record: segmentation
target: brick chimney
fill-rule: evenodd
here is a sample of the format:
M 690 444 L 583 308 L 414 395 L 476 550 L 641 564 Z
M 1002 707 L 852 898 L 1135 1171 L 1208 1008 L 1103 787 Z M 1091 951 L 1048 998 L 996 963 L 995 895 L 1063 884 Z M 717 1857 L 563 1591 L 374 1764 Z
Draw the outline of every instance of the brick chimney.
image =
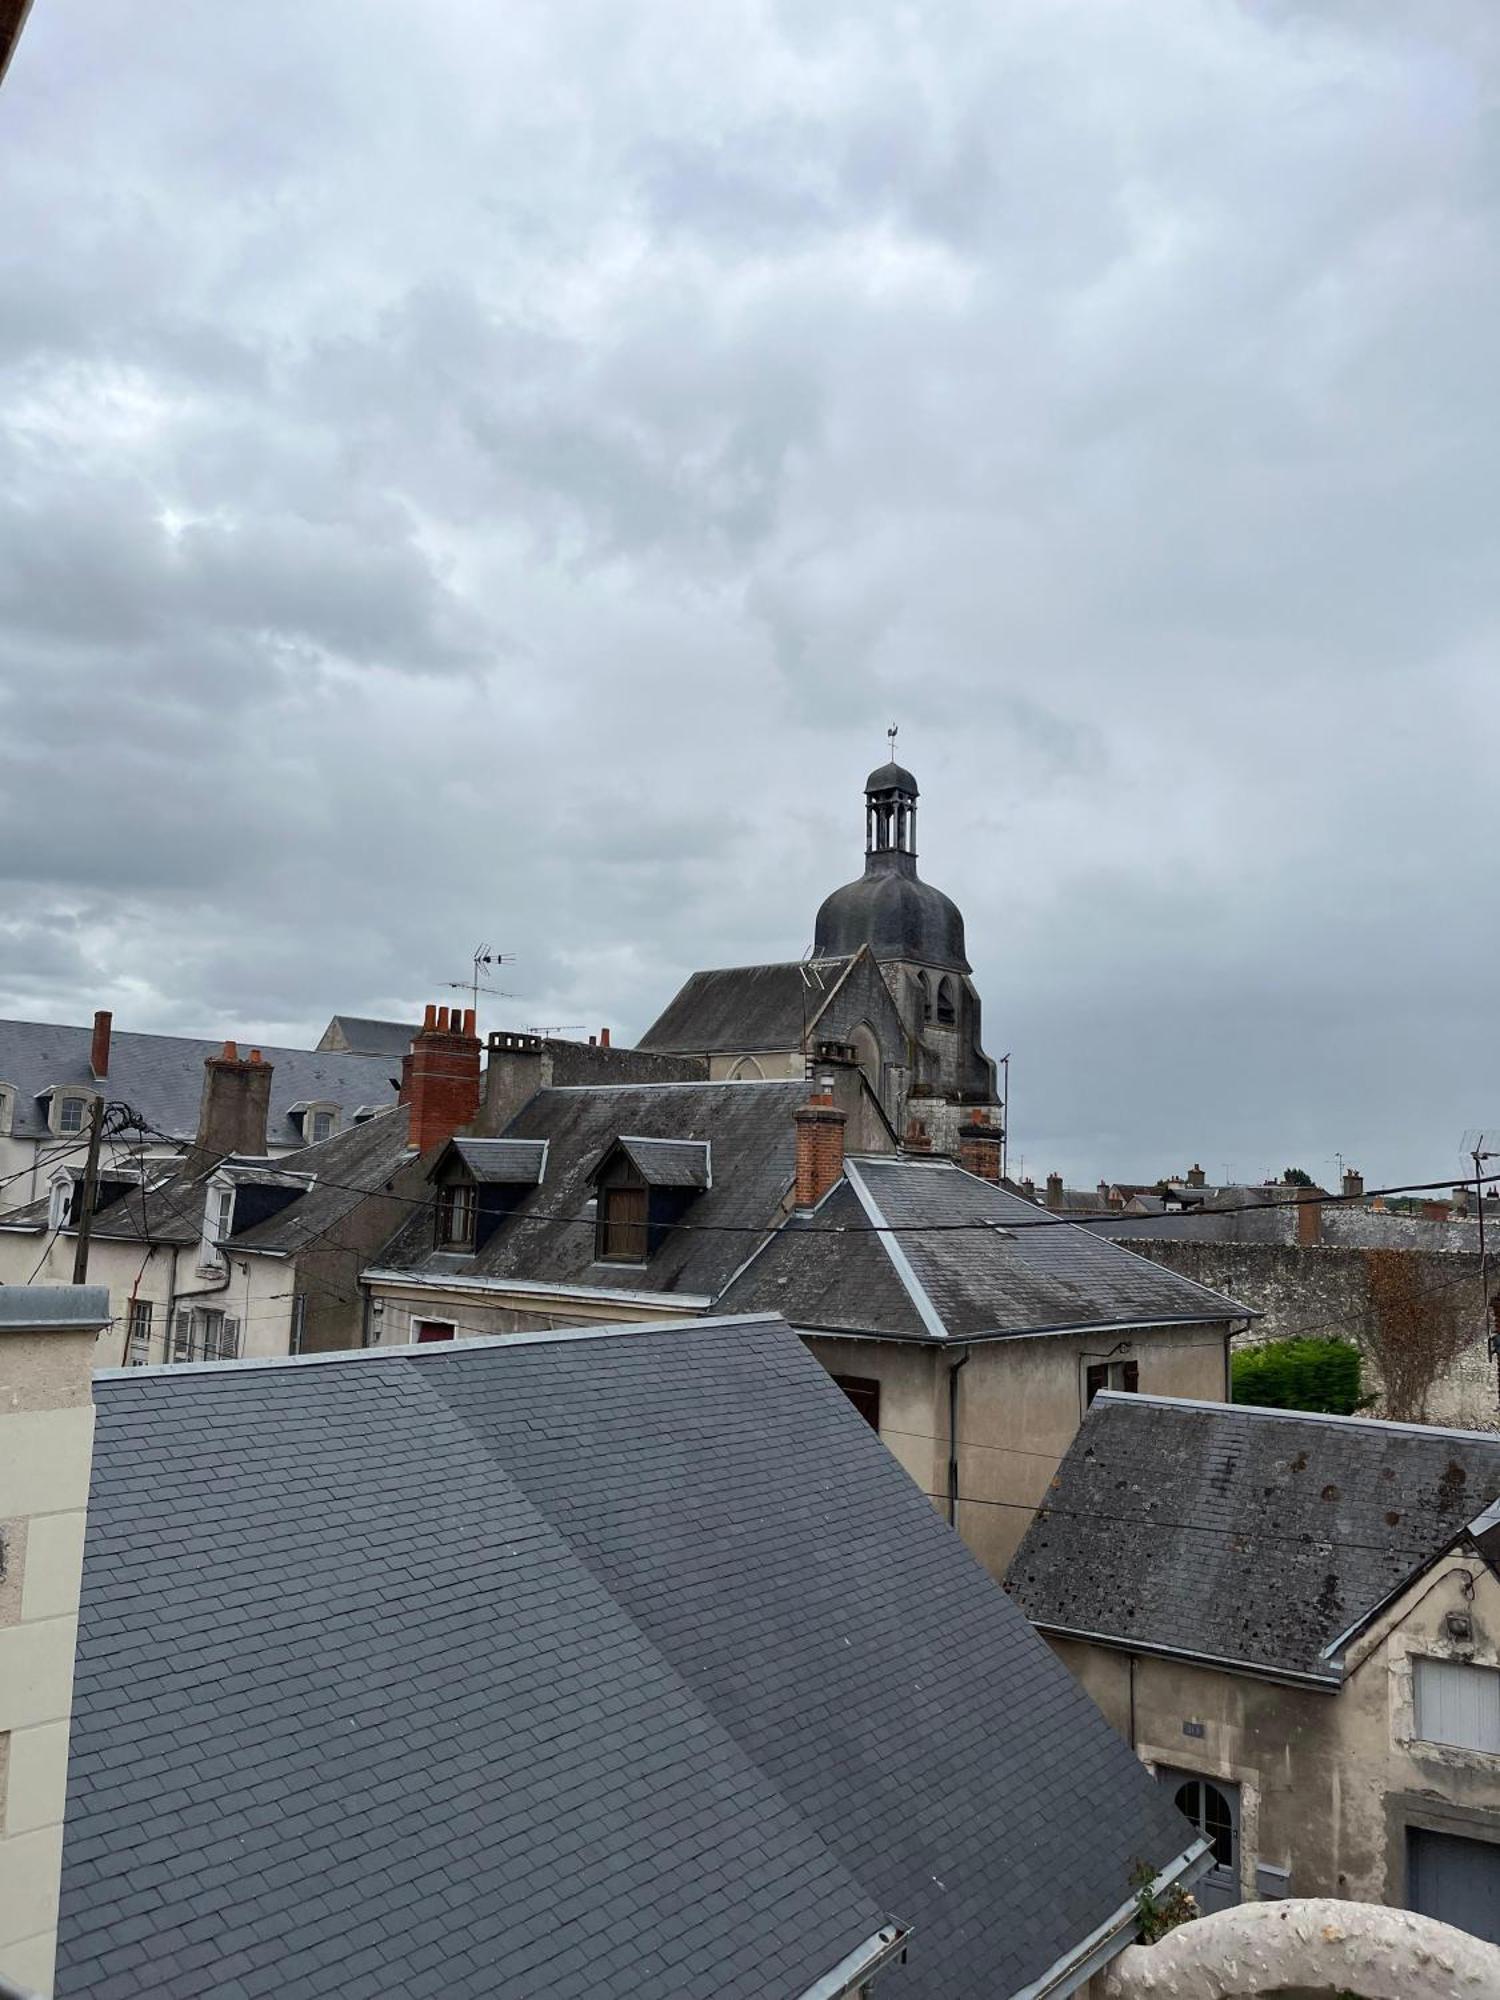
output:
M 832 1079 L 820 1079 L 812 1097 L 794 1113 L 796 1144 L 794 1202 L 798 1210 L 814 1208 L 843 1175 L 845 1112 L 834 1103 Z
M 1036 1198 L 1036 1190 L 1034 1181 L 1029 1177 L 1024 1177 L 1019 1184 L 1021 1192 L 1026 1199 L 1035 1202 Z
M 1344 1197 L 1350 1199 L 1362 1198 L 1364 1192 L 1364 1179 L 1361 1173 L 1353 1169 L 1345 1169 L 1342 1177 L 1341 1192 Z
M 18 1285 L 0 1286 L 0 1746 L 0 1855 L 0 1987 L 10 1993 L 6 1977 L 39 1993 L 52 1991 L 57 1923 L 57 1855 L 61 1846 L 66 1785 L 66 1759 L 79 1602 L 79 1568 L 89 1488 L 93 1415 L 91 1381 L 100 1334 L 109 1326 L 110 1302 L 106 1286 Z
M 902 1143 L 902 1150 L 906 1152 L 930 1153 L 933 1149 L 931 1136 L 923 1120 L 915 1116 L 909 1117 Z
M 991 1124 L 985 1111 L 976 1111 L 972 1119 L 959 1130 L 959 1165 L 965 1171 L 997 1184 L 1001 1177 L 1001 1132 L 999 1127 Z
M 1320 1198 L 1306 1190 L 1298 1190 L 1296 1206 L 1296 1239 L 1299 1247 L 1316 1247 L 1321 1241 L 1322 1203 Z
M 95 1081 L 103 1081 L 108 1075 L 111 1042 L 112 1012 L 105 1010 L 98 1010 L 94 1016 L 90 1060 L 91 1071 Z
M 1053 1210 L 1060 1210 L 1063 1205 L 1064 1186 L 1062 1176 L 1057 1173 L 1048 1173 L 1046 1185 L 1046 1206 Z
M 215 1159 L 231 1154 L 264 1156 L 267 1149 L 268 1118 L 273 1071 L 258 1049 L 251 1049 L 247 1058 L 241 1058 L 235 1041 L 225 1041 L 221 1055 L 207 1058 L 195 1151 Z
M 424 1154 L 473 1123 L 479 1110 L 481 1091 L 481 1046 L 475 1029 L 475 1010 L 428 1004 L 423 1023 L 403 1060 L 399 1101 L 410 1107 L 409 1142 Z
M 1187 1172 L 1185 1184 L 1191 1188 L 1200 1189 L 1206 1187 L 1206 1176 L 1205 1171 L 1200 1164 L 1195 1163 Z

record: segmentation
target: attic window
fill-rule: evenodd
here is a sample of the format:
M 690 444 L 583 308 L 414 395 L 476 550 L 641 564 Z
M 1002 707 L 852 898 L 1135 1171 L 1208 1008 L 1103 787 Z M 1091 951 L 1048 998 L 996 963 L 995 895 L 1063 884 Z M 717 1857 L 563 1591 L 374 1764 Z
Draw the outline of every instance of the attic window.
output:
M 317 1110 L 310 1114 L 310 1143 L 317 1143 L 331 1137 L 335 1128 L 335 1114 L 327 1110 Z
M 1100 1392 L 1105 1389 L 1133 1393 L 1139 1391 L 1139 1364 L 1136 1359 L 1107 1361 L 1091 1364 L 1086 1368 L 1085 1387 L 1085 1407 L 1090 1406 Z
M 473 1246 L 475 1237 L 476 1191 L 472 1183 L 458 1182 L 443 1187 L 439 1193 L 437 1216 L 438 1244 L 440 1248 L 467 1249 Z
M 56 1131 L 62 1135 L 78 1135 L 84 1130 L 88 1098 L 78 1094 L 67 1094 L 59 1097 L 56 1108 Z
M 232 1233 L 235 1199 L 235 1187 L 218 1183 L 210 1186 L 207 1196 L 198 1267 L 203 1270 L 217 1270 L 224 1264 L 221 1249 Z
M 617 1184 L 599 1189 L 596 1228 L 596 1256 L 599 1260 L 644 1264 L 647 1258 L 648 1192 L 645 1185 Z
M 12 1128 L 15 1094 L 14 1087 L 0 1083 L 0 1136 L 8 1135 Z

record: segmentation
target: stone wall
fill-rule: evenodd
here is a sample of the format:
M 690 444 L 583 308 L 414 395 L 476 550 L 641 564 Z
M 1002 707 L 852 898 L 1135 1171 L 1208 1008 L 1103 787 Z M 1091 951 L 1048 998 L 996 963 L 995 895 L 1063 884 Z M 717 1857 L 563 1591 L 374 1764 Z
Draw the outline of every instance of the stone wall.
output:
M 1478 1430 L 1500 1430 L 1500 1401 L 1495 1364 L 1487 1357 L 1478 1247 L 1440 1247 L 1449 1243 L 1474 1246 L 1472 1224 L 1435 1225 L 1415 1219 L 1348 1211 L 1325 1213 L 1324 1240 L 1317 1245 L 1150 1239 L 1134 1234 L 1122 1239 L 1137 1253 L 1233 1298 L 1262 1315 L 1242 1340 L 1257 1342 L 1293 1337 L 1339 1337 L 1353 1340 L 1365 1353 L 1365 1387 L 1377 1397 L 1372 1414 L 1386 1415 L 1378 1373 L 1368 1351 L 1372 1261 L 1376 1252 L 1398 1249 L 1411 1260 L 1411 1281 L 1416 1292 L 1446 1299 L 1455 1294 L 1458 1311 L 1474 1326 L 1473 1339 L 1430 1396 L 1425 1417 L 1431 1422 Z M 1500 1272 L 1491 1271 L 1492 1289 Z

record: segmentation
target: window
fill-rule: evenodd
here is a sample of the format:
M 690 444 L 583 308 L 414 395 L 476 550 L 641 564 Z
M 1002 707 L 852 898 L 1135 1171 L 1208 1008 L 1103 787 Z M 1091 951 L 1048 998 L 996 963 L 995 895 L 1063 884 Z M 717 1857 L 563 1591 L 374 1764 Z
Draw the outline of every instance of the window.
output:
M 1457 1661 L 1420 1657 L 1414 1659 L 1415 1736 L 1429 1742 L 1500 1754 L 1500 1671 Z
M 475 1233 L 476 1189 L 471 1183 L 453 1183 L 441 1189 L 438 1200 L 437 1231 L 439 1247 L 467 1248 L 473 1246 Z
M 1112 1360 L 1088 1364 L 1085 1376 L 1085 1408 L 1091 1405 L 1100 1391 L 1106 1389 L 1134 1393 L 1139 1391 L 1139 1363 L 1134 1359 Z
M 333 1111 L 323 1110 L 315 1110 L 311 1115 L 310 1143 L 317 1143 L 331 1137 L 335 1128 L 335 1117 Z
M 841 1376 L 834 1376 L 833 1380 L 871 1427 L 878 1432 L 880 1424 L 880 1383 L 878 1379 Z
M 607 1261 L 643 1263 L 647 1260 L 648 1193 L 644 1185 L 622 1184 L 599 1189 L 596 1235 L 596 1258 Z
M 154 1304 L 149 1300 L 132 1299 L 129 1306 L 127 1329 L 126 1366 L 146 1365 L 149 1361 Z
M 1233 1905 L 1240 1900 L 1239 1787 L 1183 1771 L 1158 1767 L 1158 1778 L 1197 1833 L 1207 1838 L 1211 1845 L 1210 1865 L 1193 1892 L 1205 1914 Z
M 179 1308 L 174 1316 L 168 1360 L 174 1363 L 236 1359 L 239 1353 L 239 1321 L 216 1309 L 198 1308 Z
M 86 1100 L 80 1096 L 68 1095 L 60 1099 L 57 1114 L 57 1131 L 65 1135 L 78 1135 L 84 1130 Z
M 289 1351 L 292 1356 L 300 1355 L 304 1350 L 307 1298 L 305 1294 L 298 1293 L 293 1296 L 289 1334 Z
M 0 1085 L 0 1137 L 9 1134 L 12 1127 L 15 1094 L 13 1088 L 7 1085 Z
M 70 1217 L 74 1188 L 72 1177 L 62 1176 L 52 1182 L 49 1200 L 48 1229 L 55 1232 L 66 1225 Z
M 441 1320 L 420 1319 L 414 1316 L 410 1321 L 412 1342 L 423 1344 L 454 1340 L 457 1331 L 455 1323 Z
M 933 1017 L 933 1005 L 931 988 L 926 973 L 918 971 L 917 983 L 920 1000 L 921 1017 L 924 1024 L 930 1023 Z
M 206 1201 L 204 1228 L 200 1248 L 199 1269 L 218 1269 L 222 1264 L 221 1247 L 232 1233 L 235 1193 L 233 1186 L 210 1186 Z
M 957 1012 L 953 982 L 947 976 L 940 980 L 937 993 L 936 1016 L 939 1025 L 952 1026 L 956 1024 Z

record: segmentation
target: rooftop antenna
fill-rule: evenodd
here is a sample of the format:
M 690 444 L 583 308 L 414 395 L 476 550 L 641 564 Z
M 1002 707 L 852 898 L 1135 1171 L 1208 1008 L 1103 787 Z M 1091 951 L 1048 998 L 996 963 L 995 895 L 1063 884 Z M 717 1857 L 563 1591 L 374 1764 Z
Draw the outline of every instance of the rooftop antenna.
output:
M 492 986 L 483 978 L 482 968 L 514 962 L 514 955 L 497 953 L 485 942 L 475 948 L 472 959 L 473 972 L 470 979 L 456 982 L 444 982 L 446 989 L 464 991 L 471 994 L 471 1004 L 477 1014 L 479 992 L 484 991 L 500 997 L 513 998 L 518 996 Z
M 573 1032 L 583 1032 L 587 1024 L 547 1024 L 528 1026 L 521 1031 L 527 1034 L 543 1037 Z

